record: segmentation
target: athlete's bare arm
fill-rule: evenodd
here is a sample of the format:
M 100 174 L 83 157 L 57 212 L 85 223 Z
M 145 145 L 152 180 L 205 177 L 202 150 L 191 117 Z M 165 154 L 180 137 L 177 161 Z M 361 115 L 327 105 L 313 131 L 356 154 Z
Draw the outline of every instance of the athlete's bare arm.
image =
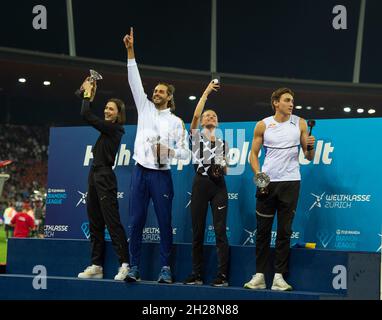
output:
M 303 149 L 304 154 L 306 158 L 306 159 L 311 160 L 314 158 L 314 154 L 315 150 L 314 151 L 315 137 L 313 136 L 309 136 L 308 133 L 308 129 L 306 121 L 302 118 L 300 118 L 300 124 L 299 124 L 301 132 L 301 138 L 300 142 Z M 308 145 L 314 147 L 310 150 L 308 150 Z
M 252 142 L 252 146 L 250 156 L 250 161 L 251 167 L 255 175 L 260 172 L 260 165 L 258 157 L 261 148 L 263 144 L 263 138 L 266 127 L 264 121 L 259 121 L 261 122 L 258 122 L 254 130 L 254 134 Z

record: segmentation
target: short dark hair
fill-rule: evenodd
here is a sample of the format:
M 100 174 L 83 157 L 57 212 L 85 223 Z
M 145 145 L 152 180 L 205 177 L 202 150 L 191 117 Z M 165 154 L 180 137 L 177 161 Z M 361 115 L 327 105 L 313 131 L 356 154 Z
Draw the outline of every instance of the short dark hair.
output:
M 168 109 L 169 107 L 172 112 L 176 111 L 175 110 L 175 102 L 174 98 L 175 88 L 174 86 L 168 83 L 164 82 L 160 82 L 156 85 L 163 85 L 167 87 L 167 94 L 172 96 L 172 98 L 169 102 L 168 100 Z
M 126 122 L 125 106 L 124 102 L 120 99 L 116 98 L 112 98 L 108 100 L 108 102 L 112 102 L 116 104 L 118 110 L 117 123 L 121 125 L 125 124 Z
M 294 93 L 291 89 L 287 88 L 283 87 L 285 88 L 279 88 L 272 93 L 271 98 L 271 105 L 273 110 L 275 110 L 274 104 L 272 104 L 276 101 L 279 101 L 282 95 L 286 93 L 288 93 L 292 95 L 292 97 L 294 97 Z

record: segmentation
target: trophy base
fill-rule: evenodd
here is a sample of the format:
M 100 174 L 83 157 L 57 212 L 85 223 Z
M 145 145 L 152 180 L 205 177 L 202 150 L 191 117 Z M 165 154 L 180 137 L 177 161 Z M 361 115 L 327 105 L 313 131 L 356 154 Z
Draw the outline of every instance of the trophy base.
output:
M 269 189 L 266 187 L 262 187 L 264 188 L 257 187 L 256 194 L 256 198 L 260 200 L 262 200 L 266 199 L 269 195 Z

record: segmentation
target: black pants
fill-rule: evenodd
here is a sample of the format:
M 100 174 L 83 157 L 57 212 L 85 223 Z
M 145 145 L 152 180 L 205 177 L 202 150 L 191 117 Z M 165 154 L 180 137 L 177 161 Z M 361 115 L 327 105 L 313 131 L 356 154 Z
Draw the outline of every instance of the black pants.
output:
M 269 185 L 269 195 L 264 199 L 257 199 L 256 210 L 257 225 L 256 242 L 256 272 L 261 273 L 266 273 L 270 251 L 272 228 L 274 217 L 277 210 L 277 234 L 275 248 L 275 273 L 288 273 L 288 264 L 290 249 L 290 240 L 292 233 L 292 224 L 296 209 L 298 200 L 300 185 L 300 181 L 287 181 L 285 182 L 271 182 Z
M 218 261 L 218 273 L 223 274 L 227 276 L 228 270 L 229 248 L 226 233 L 226 224 L 228 200 L 227 190 L 223 177 L 219 183 L 213 182 L 209 177 L 196 174 L 194 178 L 192 190 L 191 207 L 193 238 L 192 248 L 193 272 L 201 275 L 203 267 L 203 248 L 205 227 L 208 205 L 210 203 L 212 211 L 214 229 L 216 238 L 216 242 Z
M 105 224 L 109 232 L 113 246 L 118 256 L 120 264 L 124 263 L 128 263 L 128 246 L 125 231 L 121 223 L 119 213 L 119 208 L 117 198 L 117 182 L 116 177 L 113 171 L 110 167 L 103 167 L 99 168 L 91 168 L 88 180 L 87 211 L 89 220 L 90 232 L 90 237 L 92 248 L 92 263 L 96 265 L 102 266 L 104 262 L 105 233 Z

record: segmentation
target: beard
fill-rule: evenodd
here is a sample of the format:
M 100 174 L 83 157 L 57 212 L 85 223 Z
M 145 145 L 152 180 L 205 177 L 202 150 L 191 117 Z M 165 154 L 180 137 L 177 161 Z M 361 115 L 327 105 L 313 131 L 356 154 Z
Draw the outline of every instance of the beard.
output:
M 152 96 L 152 101 L 156 107 L 162 107 L 166 104 L 167 100 L 160 97 L 155 98 L 153 97 Z

